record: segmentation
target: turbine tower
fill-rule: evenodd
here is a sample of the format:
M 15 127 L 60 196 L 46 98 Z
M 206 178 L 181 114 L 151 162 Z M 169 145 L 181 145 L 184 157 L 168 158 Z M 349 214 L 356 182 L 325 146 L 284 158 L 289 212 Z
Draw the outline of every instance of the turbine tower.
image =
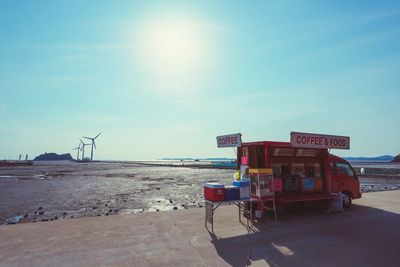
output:
M 91 145 L 89 144 L 85 144 L 80 138 L 80 140 L 82 144 L 82 149 L 81 147 L 82 151 L 82 160 L 84 160 L 84 156 L 85 148 L 86 145 Z
M 96 148 L 95 139 L 103 132 L 101 132 L 93 138 L 83 136 L 83 138 L 84 138 L 88 139 L 92 141 L 91 146 L 91 162 L 93 159 L 93 148 L 97 149 Z
M 72 150 L 77 150 L 77 162 L 79 159 L 79 153 L 81 149 L 80 144 L 82 143 L 79 143 L 78 147 L 77 147 Z

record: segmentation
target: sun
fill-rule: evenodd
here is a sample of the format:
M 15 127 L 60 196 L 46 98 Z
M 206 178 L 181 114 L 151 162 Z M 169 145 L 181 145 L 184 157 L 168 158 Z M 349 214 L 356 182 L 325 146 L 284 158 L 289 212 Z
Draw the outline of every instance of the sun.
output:
M 197 63 L 199 52 L 200 54 L 200 40 L 197 38 L 195 30 L 183 25 L 174 24 L 176 25 L 161 25 L 152 31 L 152 38 L 150 46 L 155 58 L 159 64 L 166 65 L 177 68 L 184 68 Z
M 161 83 L 174 83 L 176 88 L 178 81 L 186 80 L 190 77 L 196 76 L 207 63 L 207 59 L 208 50 L 206 34 L 200 25 L 189 20 L 180 19 L 167 19 L 154 21 L 143 27 L 139 38 L 140 42 L 140 60 L 147 72 Z

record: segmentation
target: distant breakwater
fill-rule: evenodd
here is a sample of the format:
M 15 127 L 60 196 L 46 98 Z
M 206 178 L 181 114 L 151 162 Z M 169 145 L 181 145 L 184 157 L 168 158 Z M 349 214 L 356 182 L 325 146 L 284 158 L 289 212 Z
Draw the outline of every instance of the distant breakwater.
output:
M 190 168 L 209 169 L 235 169 L 238 167 L 231 165 L 215 164 L 211 164 L 203 163 L 205 164 L 187 163 L 178 164 L 176 163 L 155 163 L 137 162 L 131 162 L 134 164 L 146 166 L 152 166 L 165 167 Z

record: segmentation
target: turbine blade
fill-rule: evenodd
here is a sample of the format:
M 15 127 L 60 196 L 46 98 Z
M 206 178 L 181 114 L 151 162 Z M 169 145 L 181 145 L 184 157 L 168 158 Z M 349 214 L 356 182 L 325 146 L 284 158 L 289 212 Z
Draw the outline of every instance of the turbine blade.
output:
M 92 139 L 95 139 L 103 132 L 101 132 Z
M 96 146 L 96 144 L 94 140 L 93 139 L 93 144 L 95 149 L 97 149 Z
M 83 136 L 83 138 L 90 139 L 91 139 L 93 138 Z

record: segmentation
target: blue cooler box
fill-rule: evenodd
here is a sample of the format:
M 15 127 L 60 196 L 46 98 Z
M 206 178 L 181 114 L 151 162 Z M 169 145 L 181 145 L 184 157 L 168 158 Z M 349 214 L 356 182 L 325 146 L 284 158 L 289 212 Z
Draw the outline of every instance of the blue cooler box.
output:
M 249 184 L 250 184 L 248 179 L 244 180 L 235 181 L 234 180 L 233 185 L 239 187 L 240 195 L 240 199 L 248 199 L 250 197 L 249 188 Z
M 225 201 L 238 200 L 240 199 L 240 194 L 239 187 L 233 185 L 231 186 L 225 186 Z

